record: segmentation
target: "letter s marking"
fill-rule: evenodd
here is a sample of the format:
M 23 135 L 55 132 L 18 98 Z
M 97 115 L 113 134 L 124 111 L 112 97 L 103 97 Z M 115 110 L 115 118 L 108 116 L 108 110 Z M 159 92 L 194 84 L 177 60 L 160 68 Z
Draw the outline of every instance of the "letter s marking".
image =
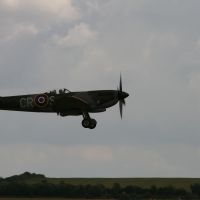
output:
M 50 105 L 52 105 L 51 101 L 52 102 L 53 102 L 55 98 L 55 96 L 50 96 L 50 102 L 51 100 Z

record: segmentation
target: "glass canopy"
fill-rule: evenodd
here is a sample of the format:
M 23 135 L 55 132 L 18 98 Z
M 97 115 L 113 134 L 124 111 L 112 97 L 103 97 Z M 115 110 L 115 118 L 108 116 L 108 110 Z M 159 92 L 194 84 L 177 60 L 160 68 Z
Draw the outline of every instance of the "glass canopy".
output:
M 65 94 L 69 92 L 71 92 L 65 88 L 55 88 L 57 89 L 53 89 L 47 92 L 47 93 L 54 94 Z

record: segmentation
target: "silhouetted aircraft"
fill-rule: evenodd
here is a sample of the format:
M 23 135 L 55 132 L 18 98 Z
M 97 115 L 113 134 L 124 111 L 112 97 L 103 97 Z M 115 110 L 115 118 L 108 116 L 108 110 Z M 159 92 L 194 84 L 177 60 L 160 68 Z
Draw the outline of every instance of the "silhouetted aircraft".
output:
M 90 118 L 89 113 L 97 113 L 106 111 L 106 108 L 113 107 L 119 100 L 119 106 L 121 118 L 122 118 L 122 113 L 123 105 L 125 105 L 125 99 L 130 95 L 127 93 L 122 91 L 122 85 L 121 74 L 120 79 L 119 89 L 115 90 L 102 90 L 79 92 L 71 92 L 65 88 L 52 90 L 48 92 L 40 94 L 35 94 L 15 96 L 0 97 L 0 109 L 3 110 L 21 111 L 34 112 L 39 112 L 56 113 L 62 117 L 69 116 L 75 116 L 82 115 L 83 117 L 82 126 L 85 128 L 95 129 L 97 123 L 95 119 Z

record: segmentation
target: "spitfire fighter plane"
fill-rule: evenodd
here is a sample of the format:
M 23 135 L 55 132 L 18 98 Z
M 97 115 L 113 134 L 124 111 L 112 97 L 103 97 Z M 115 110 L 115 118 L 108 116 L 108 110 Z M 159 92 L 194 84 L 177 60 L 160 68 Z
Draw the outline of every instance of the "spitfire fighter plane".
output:
M 39 112 L 56 113 L 62 117 L 69 116 L 76 116 L 81 115 L 83 116 L 82 125 L 85 128 L 94 129 L 97 123 L 95 119 L 90 118 L 89 113 L 97 113 L 106 111 L 106 108 L 112 107 L 119 101 L 120 114 L 122 119 L 122 113 L 123 105 L 125 105 L 125 99 L 130 95 L 127 93 L 122 91 L 122 86 L 121 75 L 120 77 L 120 84 L 118 90 L 103 90 L 80 92 L 71 92 L 64 88 L 50 91 L 45 93 L 39 94 L 35 94 L 15 96 L 0 97 L 0 110 L 22 111 L 31 112 Z

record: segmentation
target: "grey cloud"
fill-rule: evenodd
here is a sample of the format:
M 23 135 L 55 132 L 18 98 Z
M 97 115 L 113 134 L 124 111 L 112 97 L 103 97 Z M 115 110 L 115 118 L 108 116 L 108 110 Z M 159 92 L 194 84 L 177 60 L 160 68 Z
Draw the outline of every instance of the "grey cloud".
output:
M 17 22 L 22 22 L 20 21 L 39 23 L 37 24 L 44 23 L 49 23 L 63 21 L 73 21 L 78 19 L 82 16 L 81 15 L 78 8 L 72 5 L 72 1 L 70 0 L 61 0 L 53 1 L 55 0 L 46 1 L 48 0 L 40 1 L 39 0 L 33 1 L 18 0 L 12 1 L 8 1 L 4 0 L 0 2 L 1 6 L 1 11 L 2 9 L 1 16 L 2 18 L 6 18 L 11 19 Z
M 94 39 L 97 35 L 98 34 L 97 31 L 91 31 L 89 25 L 84 23 L 80 23 L 73 28 L 69 29 L 67 36 L 61 37 L 57 35 L 54 35 L 52 39 L 57 45 L 62 47 L 71 46 L 77 46 L 86 44 L 89 41 Z
M 110 146 L 102 145 L 69 145 L 68 147 L 64 147 L 55 145 L 23 143 L 18 143 L 10 145 L 1 145 L 0 150 L 5 153 L 0 155 L 1 160 L 6 160 L 2 165 L 2 170 L 8 170 L 15 174 L 15 170 L 11 167 L 13 162 L 15 162 L 15 169 L 21 173 L 28 167 L 30 170 L 39 173 L 44 173 L 48 176 L 52 177 L 52 170 L 57 169 L 56 177 L 83 177 L 83 175 L 96 177 L 97 174 L 102 177 L 137 177 L 146 176 L 146 177 L 153 176 L 159 176 L 164 177 L 169 176 L 178 177 L 187 172 L 190 177 L 195 177 L 195 174 L 193 170 L 199 170 L 195 166 L 199 165 L 199 149 L 195 148 L 191 149 L 186 146 L 179 145 L 175 146 L 170 146 L 171 150 L 166 154 L 166 146 L 163 146 L 162 150 L 160 151 L 159 147 L 152 147 L 140 145 L 131 146 L 129 145 L 108 145 Z M 196 154 L 192 157 L 192 155 L 187 162 L 184 158 L 183 152 Z M 177 159 L 172 162 L 170 157 L 174 154 L 180 158 L 179 162 Z M 122 163 L 124 172 L 122 176 L 121 173 L 121 167 Z M 191 163 L 195 163 L 195 165 L 191 167 Z M 5 173 L 6 176 L 9 176 L 9 173 Z M 16 154 L 12 154 L 14 150 Z M 79 168 L 81 165 L 81 171 Z
M 62 118 L 52 114 L 22 113 L 1 111 L 1 137 L 0 146 L 3 150 L 2 158 L 5 162 L 2 176 L 8 176 L 26 171 L 41 172 L 49 176 L 113 176 L 178 176 L 193 177 L 198 176 L 199 161 L 199 152 L 198 145 L 200 128 L 199 123 L 200 111 L 199 96 L 199 50 L 198 1 L 144 1 L 98 1 L 57 1 L 58 7 L 48 8 L 46 12 L 42 12 L 46 3 L 17 1 L 19 5 L 15 9 L 5 5 L 5 1 L 1 1 L 2 10 L 0 24 L 4 28 L 0 30 L 0 81 L 1 95 L 9 95 L 25 93 L 24 85 L 33 93 L 40 93 L 56 87 L 65 87 L 73 91 L 104 89 L 117 89 L 120 71 L 122 72 L 123 90 L 129 93 L 124 110 L 123 121 L 120 118 L 118 105 L 109 109 L 104 113 L 91 115 L 98 121 L 97 128 L 91 131 L 82 128 L 81 123 L 82 117 L 70 117 Z M 86 161 L 79 154 L 75 156 L 63 155 L 62 150 L 70 149 L 73 145 L 73 151 L 83 148 L 89 149 L 97 145 L 96 153 L 101 151 L 101 147 L 109 150 L 112 159 L 104 161 L 99 153 L 99 161 Z M 6 154 L 8 148 L 17 150 L 12 154 L 20 159 L 20 153 L 26 148 L 30 149 L 32 161 L 22 167 L 15 158 L 6 159 L 11 153 Z M 67 2 L 65 8 L 71 10 L 75 15 L 60 16 L 56 14 L 65 2 Z M 83 24 L 91 37 L 84 37 L 79 29 L 79 34 L 75 35 L 72 29 Z M 57 46 L 52 39 L 56 34 L 60 42 Z M 17 163 L 16 169 L 6 167 Z M 63 163 L 58 166 L 56 171 L 54 163 Z M 25 152 L 21 161 L 25 163 Z M 42 155 L 48 155 L 48 159 L 46 160 Z M 52 152 L 52 161 L 48 152 Z M 73 42 L 69 36 L 75 37 Z M 77 36 L 81 41 L 76 40 Z M 90 154 L 89 158 L 94 158 Z M 39 151 L 33 150 L 39 148 Z

